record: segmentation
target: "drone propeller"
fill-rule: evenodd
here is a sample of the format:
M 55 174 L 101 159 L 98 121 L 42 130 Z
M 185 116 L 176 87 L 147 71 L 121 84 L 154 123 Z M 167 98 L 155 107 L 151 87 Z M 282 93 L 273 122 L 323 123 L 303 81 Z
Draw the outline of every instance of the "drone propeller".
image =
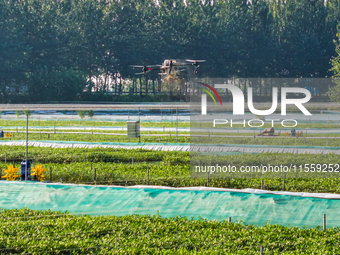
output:
M 194 62 L 192 63 L 198 62 L 196 63 L 201 62 L 206 62 L 206 60 L 194 60 L 186 59 L 187 62 Z
M 129 65 L 130 67 L 139 68 L 144 68 L 146 66 L 138 65 Z
M 155 67 L 159 67 L 162 65 L 149 65 L 145 66 L 141 65 L 129 65 L 130 67 L 141 68 L 146 68 L 144 67 L 148 68 Z
M 150 65 L 146 66 L 138 65 L 130 65 L 130 67 L 137 68 L 142 68 L 142 73 L 136 73 L 136 75 L 145 74 L 151 71 L 152 70 L 157 70 L 160 68 L 154 68 L 156 67 L 160 67 L 160 65 Z
M 150 72 L 151 71 L 153 70 L 146 70 L 148 71 L 143 72 L 145 71 L 139 73 L 135 73 L 135 75 L 142 75 Z
M 197 63 L 206 62 L 206 60 L 192 60 L 188 59 L 185 61 L 190 62 L 191 62 L 191 65 L 195 66 L 197 69 L 199 66 L 199 64 Z

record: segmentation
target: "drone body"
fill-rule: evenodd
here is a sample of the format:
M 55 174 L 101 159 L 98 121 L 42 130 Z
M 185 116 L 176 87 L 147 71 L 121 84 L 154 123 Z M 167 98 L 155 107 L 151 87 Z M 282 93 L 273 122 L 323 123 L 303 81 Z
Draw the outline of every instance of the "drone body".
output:
M 136 75 L 145 74 L 153 70 L 160 70 L 159 76 L 160 75 L 171 75 L 176 76 L 180 75 L 181 72 L 186 70 L 187 69 L 183 67 L 191 66 L 195 66 L 193 71 L 195 75 L 198 71 L 199 63 L 207 61 L 205 60 L 194 60 L 186 59 L 185 62 L 177 62 L 176 60 L 172 59 L 165 59 L 162 65 L 152 65 L 146 66 L 134 65 L 130 65 L 131 67 L 135 67 L 142 68 L 142 72 L 140 73 L 136 73 Z

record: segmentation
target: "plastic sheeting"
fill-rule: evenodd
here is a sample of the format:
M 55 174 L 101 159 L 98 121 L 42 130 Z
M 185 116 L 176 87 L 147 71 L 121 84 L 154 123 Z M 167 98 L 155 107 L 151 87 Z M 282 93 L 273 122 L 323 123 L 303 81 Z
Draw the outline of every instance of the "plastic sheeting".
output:
M 227 144 L 225 145 L 198 145 L 200 146 L 191 145 L 190 150 L 196 152 L 231 152 L 254 153 L 282 153 L 303 154 L 335 154 L 340 155 L 340 147 L 322 146 L 286 146 L 264 145 L 245 145 Z
M 245 190 L 219 189 L 199 187 L 180 189 L 161 187 L 135 186 L 126 188 L 122 187 L 73 185 L 24 182 L 10 182 L 0 181 L 0 208 L 19 209 L 24 207 L 37 210 L 53 210 L 68 211 L 75 214 L 102 215 L 114 215 L 119 216 L 129 214 L 145 214 L 149 215 L 158 214 L 164 217 L 173 217 L 179 215 L 185 217 L 198 219 L 200 217 L 210 220 L 224 220 L 231 216 L 233 221 L 242 221 L 247 224 L 264 225 L 269 221 L 273 224 L 288 225 L 300 227 L 314 227 L 321 226 L 323 222 L 323 214 L 327 214 L 327 227 L 340 227 L 340 200 L 323 198 L 339 198 L 339 195 L 327 194 L 310 194 L 315 197 L 307 197 L 309 193 L 298 193 L 282 192 L 275 194 L 275 192 L 267 192 L 249 189 Z M 320 198 L 315 196 L 325 197 Z
M 103 142 L 99 143 L 87 142 L 77 142 L 71 141 L 73 142 L 61 141 L 29 141 L 28 144 L 30 146 L 42 147 L 61 148 L 109 148 L 137 149 L 141 148 L 142 149 L 155 150 L 174 151 L 172 150 L 181 151 L 190 151 L 190 144 L 184 144 L 178 143 L 174 144 L 168 143 L 170 144 L 154 143 L 123 143 Z M 0 145 L 17 146 L 25 146 L 27 141 L 0 141 Z
M 171 151 L 175 150 L 180 151 L 208 152 L 221 153 L 229 153 L 233 152 L 246 153 L 279 153 L 308 154 L 329 154 L 331 153 L 339 155 L 340 153 L 340 147 L 312 146 L 284 146 L 250 145 L 235 145 L 231 144 L 223 145 L 202 145 L 198 146 L 182 143 L 131 143 L 119 143 L 103 142 L 99 143 L 89 142 L 79 142 L 71 141 L 73 142 L 61 141 L 28 141 L 29 146 L 58 148 L 96 148 L 100 147 L 105 148 L 138 149 L 145 149 L 163 151 Z M 15 146 L 25 146 L 27 141 L 0 141 L 0 145 Z

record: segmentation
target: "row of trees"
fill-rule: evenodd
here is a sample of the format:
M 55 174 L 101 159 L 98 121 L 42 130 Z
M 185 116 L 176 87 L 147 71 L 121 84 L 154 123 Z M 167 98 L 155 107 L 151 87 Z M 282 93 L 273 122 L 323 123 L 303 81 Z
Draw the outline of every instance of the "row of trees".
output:
M 4 102 L 22 97 L 31 101 L 92 99 L 94 90 L 98 92 L 111 91 L 113 87 L 121 91 L 134 83 L 125 82 L 127 78 L 133 78 L 135 71 L 128 67 L 132 64 L 160 64 L 165 58 L 187 59 L 207 59 L 200 69 L 199 75 L 209 77 L 326 77 L 332 75 L 330 61 L 335 54 L 333 41 L 337 32 L 336 26 L 340 23 L 340 0 L 232 0 L 228 1 L 166 0 L 153 1 L 137 0 L 81 0 L 22 0 L 18 1 L 0 0 L 0 100 Z M 159 78 L 157 72 L 150 74 L 149 78 L 154 80 Z

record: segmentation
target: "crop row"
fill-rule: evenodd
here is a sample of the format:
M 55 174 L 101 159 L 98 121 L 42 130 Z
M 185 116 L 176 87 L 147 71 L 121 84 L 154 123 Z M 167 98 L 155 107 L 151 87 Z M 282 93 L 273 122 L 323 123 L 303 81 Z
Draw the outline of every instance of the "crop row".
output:
M 340 147 L 340 139 L 327 139 L 327 137 L 320 139 L 313 139 L 309 137 L 308 139 L 300 138 L 281 137 L 273 138 L 253 137 L 255 138 L 243 137 L 220 137 L 190 138 L 189 134 L 186 136 L 176 136 L 174 133 L 170 136 L 148 136 L 147 134 L 141 136 L 141 143 L 186 143 L 198 141 L 203 144 L 232 144 L 255 145 L 293 146 L 323 146 Z M 33 134 L 29 134 L 29 140 L 32 141 L 46 140 L 51 141 L 68 141 L 91 142 L 117 142 L 126 143 L 131 142 L 136 143 L 140 142 L 138 138 L 127 138 L 127 136 L 117 135 L 105 135 L 83 134 L 63 134 L 59 133 L 53 134 L 41 134 L 35 133 Z M 25 133 L 12 133 L 12 137 L 11 140 L 25 140 Z M 2 140 L 9 140 L 8 137 Z
M 168 135 L 170 134 L 175 137 L 176 133 L 185 135 L 190 136 L 197 135 L 220 136 L 224 137 L 229 136 L 237 136 L 241 138 L 245 136 L 248 138 L 253 138 L 255 135 L 255 139 L 262 138 L 269 138 L 273 139 L 282 138 L 288 139 L 291 138 L 291 129 L 275 129 L 275 136 L 258 136 L 264 129 L 258 129 L 250 130 L 246 133 L 234 132 L 231 130 L 226 129 L 225 132 L 204 132 L 194 131 L 190 132 L 187 128 L 185 132 L 179 128 L 177 132 L 173 127 L 170 132 L 168 126 L 164 129 L 159 129 L 140 131 L 140 134 L 145 135 L 151 134 L 154 135 Z M 65 132 L 92 135 L 106 134 L 110 135 L 117 134 L 127 134 L 127 130 L 123 129 L 98 129 L 93 128 L 91 129 L 82 128 L 82 127 L 71 129 L 60 129 L 52 127 L 47 128 L 31 127 L 29 129 L 29 135 L 35 133 L 42 134 L 45 138 L 48 133 L 52 134 L 57 133 L 63 133 Z M 312 133 L 307 129 L 298 129 L 295 131 L 302 135 L 295 137 L 299 139 L 318 137 L 327 138 L 331 139 L 335 137 L 340 138 L 340 133 Z M 17 133 L 25 133 L 26 127 L 19 127 L 17 128 L 8 128 L 4 129 L 4 133 L 10 133 L 14 138 Z
M 206 173 L 197 174 L 190 171 L 190 157 L 188 152 L 174 151 L 154 151 L 138 149 L 134 150 L 102 148 L 86 149 L 77 148 L 73 149 L 65 148 L 41 148 L 29 147 L 29 158 L 36 165 L 40 163 L 48 170 L 45 172 L 46 180 L 50 180 L 52 170 L 52 182 L 60 182 L 62 177 L 64 182 L 79 183 L 101 183 L 105 184 L 120 183 L 131 185 L 136 184 L 147 184 L 180 187 L 189 186 L 206 186 L 208 182 Z M 252 154 L 217 156 L 192 154 L 191 163 L 196 166 L 199 160 L 201 164 L 217 162 L 221 165 L 229 165 L 234 166 L 238 169 L 242 166 L 281 165 L 285 166 L 311 164 L 340 164 L 338 156 L 333 154 L 318 155 L 302 154 L 265 153 L 261 154 Z M 210 174 L 209 186 L 214 187 L 237 188 L 261 188 L 261 182 L 264 181 L 264 186 L 271 190 L 282 190 L 284 173 L 280 173 L 273 175 L 265 175 L 261 174 L 253 176 L 248 173 L 241 173 L 234 175 L 228 174 Z M 329 174 L 315 172 L 304 174 L 286 173 L 285 189 L 291 191 L 320 192 L 340 193 L 340 180 L 337 173 Z M 23 147 L 0 146 L 0 168 L 4 174 L 3 170 L 13 163 L 18 167 L 18 163 L 24 158 L 25 152 Z M 5 164 L 5 154 L 8 158 Z
M 253 138 L 255 135 L 255 139 L 260 138 L 276 138 L 283 138 L 287 139 L 291 138 L 291 129 L 275 129 L 275 136 L 266 137 L 262 136 L 258 136 L 264 129 L 255 129 L 252 131 L 250 130 L 246 133 L 232 132 L 232 130 L 229 132 L 213 132 L 209 133 L 205 132 L 190 132 L 188 128 L 186 132 L 179 129 L 177 132 L 179 134 L 188 135 L 188 136 L 197 134 L 200 135 L 204 135 L 233 136 L 237 136 L 241 138 L 245 136 Z M 55 133 L 70 132 L 90 135 L 107 134 L 111 135 L 114 134 L 127 134 L 127 130 L 119 129 L 121 130 L 107 129 L 106 130 L 93 128 L 91 129 L 86 129 L 82 127 L 71 129 L 58 129 L 53 127 L 45 128 L 33 127 L 29 127 L 29 135 L 33 132 L 40 134 L 41 133 L 45 138 L 48 133 L 52 134 Z M 303 134 L 298 137 L 299 139 L 317 137 L 329 138 L 330 139 L 334 137 L 340 137 L 340 133 L 312 133 L 306 129 L 298 129 L 295 131 Z M 175 136 L 176 132 L 173 127 L 170 132 L 168 126 L 164 130 L 160 129 L 151 130 L 145 131 L 140 131 L 140 134 L 146 135 L 150 134 L 157 135 L 170 135 Z M 17 133 L 24 133 L 26 129 L 25 127 L 20 127 L 16 128 L 8 128 L 4 129 L 4 133 L 10 133 L 14 138 Z M 228 131 L 228 129 L 225 130 Z
M 36 117 L 29 120 L 29 126 L 33 126 L 37 127 L 42 126 L 59 126 L 63 127 L 67 126 L 72 127 L 79 127 L 83 126 L 90 127 L 120 127 L 126 127 L 126 122 L 120 121 L 103 121 L 94 119 L 90 119 L 82 120 L 84 119 L 62 120 L 40 120 Z M 340 124 L 326 121 L 322 123 L 299 123 L 295 129 L 315 128 L 330 129 L 336 129 L 340 127 Z M 151 121 L 141 120 L 141 127 L 176 127 L 176 115 L 169 121 Z M 13 126 L 19 126 L 26 127 L 26 120 L 18 119 L 12 118 L 14 119 L 0 119 L 0 127 Z M 212 123 L 191 123 L 188 121 L 178 121 L 178 127 L 212 127 Z M 281 123 L 274 123 L 274 128 L 282 129 Z M 267 123 L 260 129 L 271 127 L 271 123 Z M 288 127 L 287 130 L 291 130 Z
M 26 209 L 19 210 L 1 210 L 0 217 L 0 254 L 87 254 L 91 253 L 98 254 L 259 254 L 260 246 L 264 247 L 264 254 L 337 254 L 340 243 L 338 228 L 333 228 L 325 232 L 320 229 L 309 229 L 267 224 L 263 226 L 246 225 L 235 222 L 229 223 L 225 221 L 209 221 L 202 219 L 195 220 L 177 216 L 170 219 L 161 217 L 157 215 L 151 216 L 130 215 L 124 216 L 78 216 L 65 213 L 46 211 L 34 211 Z
M 104 121 L 92 119 L 90 120 L 77 119 L 71 120 L 40 120 L 36 117 L 29 120 L 29 126 L 33 126 L 37 127 L 42 126 L 61 126 L 66 127 L 64 126 L 77 127 L 83 126 L 90 127 L 108 127 L 119 126 L 126 127 L 128 123 L 120 121 Z M 141 121 L 141 126 L 144 127 L 176 127 L 176 116 L 170 121 L 158 121 L 160 122 Z M 9 126 L 19 126 L 26 127 L 26 120 L 14 119 L 0 119 L 0 126 L 4 127 Z M 190 127 L 190 123 L 183 121 L 178 121 L 178 127 Z
M 60 182 L 63 178 L 63 182 L 72 183 L 112 184 L 129 185 L 153 185 L 177 187 L 200 186 L 207 186 L 207 177 L 201 177 L 194 178 L 190 177 L 190 171 L 188 166 L 182 165 L 172 165 L 161 163 L 148 164 L 142 163 L 131 164 L 99 163 L 73 163 L 69 164 L 42 164 L 48 170 L 45 172 L 46 180 L 50 180 L 52 175 L 52 182 Z M 285 183 L 285 190 L 295 192 L 340 193 L 340 178 L 291 178 L 288 174 Z M 263 181 L 264 189 L 273 190 L 283 190 L 283 178 L 246 178 L 245 174 L 242 178 L 232 178 L 222 177 L 209 179 L 209 187 L 232 188 L 238 189 L 249 188 L 260 189 Z M 6 164 L 0 164 L 1 169 L 6 169 Z
M 28 151 L 30 160 L 34 160 L 34 162 L 47 163 L 57 163 L 80 162 L 113 162 L 118 163 L 123 162 L 128 163 L 135 162 L 139 162 L 162 161 L 173 158 L 182 163 L 188 164 L 190 160 L 188 152 L 176 151 L 159 151 L 140 149 L 130 149 L 132 150 L 124 149 L 100 148 L 51 148 L 29 147 Z M 21 162 L 25 156 L 25 148 L 21 146 L 0 146 L 0 161 L 5 162 Z
M 190 153 L 181 151 L 160 151 L 141 149 L 123 149 L 101 148 L 52 148 L 28 147 L 29 159 L 33 159 L 35 162 L 46 163 L 84 162 L 106 162 L 125 163 L 138 162 L 161 161 L 169 162 L 172 164 L 183 164 L 188 165 L 190 162 Z M 301 154 L 279 153 L 246 154 L 242 155 L 225 155 L 223 156 L 207 154 L 199 154 L 191 153 L 191 159 L 194 164 L 197 160 L 205 161 L 218 162 L 226 165 L 230 164 L 238 167 L 248 165 L 252 165 L 257 166 L 269 164 L 274 165 L 288 165 L 292 164 L 299 165 L 307 163 L 312 164 L 335 164 L 340 163 L 338 155 L 332 154 Z M 21 146 L 0 146 L 0 161 L 4 162 L 21 161 L 25 156 L 25 149 Z
M 60 133 L 46 134 L 34 133 L 29 135 L 29 141 L 39 140 L 71 141 L 94 142 L 120 142 L 124 143 L 131 142 L 138 143 L 140 138 L 133 138 L 129 139 L 126 135 L 109 135 L 87 134 L 64 134 Z M 146 143 L 177 143 L 175 142 L 182 143 L 189 143 L 190 139 L 189 134 L 186 136 L 180 136 L 176 137 L 173 133 L 171 136 L 141 136 L 141 142 Z M 12 137 L 11 140 L 26 140 L 26 134 L 22 133 L 11 133 Z M 1 140 L 9 140 L 9 138 L 5 138 Z

